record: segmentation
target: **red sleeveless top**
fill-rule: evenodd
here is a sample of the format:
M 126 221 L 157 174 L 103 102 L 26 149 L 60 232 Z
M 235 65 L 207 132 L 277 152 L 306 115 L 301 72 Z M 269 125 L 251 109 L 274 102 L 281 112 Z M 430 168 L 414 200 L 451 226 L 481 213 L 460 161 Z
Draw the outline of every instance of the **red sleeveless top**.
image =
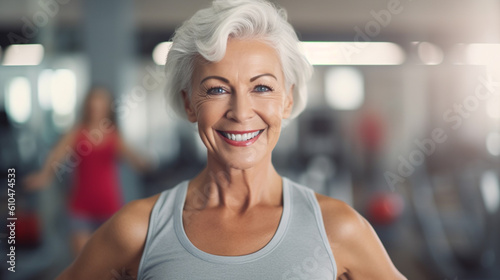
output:
M 101 132 L 92 134 L 86 129 L 81 129 L 78 133 L 73 149 L 74 153 L 80 158 L 79 164 L 75 167 L 74 186 L 72 190 L 69 202 L 69 207 L 72 214 L 82 217 L 94 219 L 106 219 L 112 216 L 122 206 L 123 202 L 116 162 L 118 155 L 119 136 L 117 132 L 105 133 Z

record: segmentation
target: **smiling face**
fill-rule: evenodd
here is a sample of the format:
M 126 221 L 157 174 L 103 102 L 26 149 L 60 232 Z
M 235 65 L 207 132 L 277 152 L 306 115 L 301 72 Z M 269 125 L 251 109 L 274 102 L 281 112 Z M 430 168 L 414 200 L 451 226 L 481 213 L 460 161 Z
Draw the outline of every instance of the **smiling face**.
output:
M 208 157 L 231 168 L 242 169 L 250 168 L 260 163 L 271 163 L 271 153 L 277 142 L 280 134 L 282 120 L 289 117 L 293 106 L 292 88 L 285 88 L 285 81 L 279 57 L 275 50 L 264 42 L 256 40 L 249 40 L 229 39 L 225 55 L 221 61 L 213 63 L 200 59 L 196 64 L 191 83 L 192 91 L 190 95 L 183 91 L 185 108 L 189 121 L 198 123 L 198 129 L 201 138 L 208 150 Z

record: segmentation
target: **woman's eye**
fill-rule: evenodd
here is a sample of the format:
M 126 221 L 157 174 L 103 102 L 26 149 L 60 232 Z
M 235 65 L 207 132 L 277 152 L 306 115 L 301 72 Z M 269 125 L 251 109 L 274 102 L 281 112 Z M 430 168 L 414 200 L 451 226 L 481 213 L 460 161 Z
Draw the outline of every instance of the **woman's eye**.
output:
M 272 91 L 270 87 L 262 85 L 259 85 L 255 87 L 254 90 L 254 91 L 259 92 L 265 92 Z
M 226 90 L 224 88 L 220 87 L 212 87 L 214 88 L 210 88 L 207 92 L 207 94 L 218 95 L 218 94 L 222 94 L 226 93 Z

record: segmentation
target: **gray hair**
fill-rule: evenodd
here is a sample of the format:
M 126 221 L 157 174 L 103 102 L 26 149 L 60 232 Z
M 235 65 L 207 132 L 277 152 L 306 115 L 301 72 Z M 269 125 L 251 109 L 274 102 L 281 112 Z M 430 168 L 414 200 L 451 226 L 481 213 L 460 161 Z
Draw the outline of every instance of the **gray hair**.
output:
M 196 58 L 201 55 L 206 60 L 212 62 L 220 61 L 225 55 L 228 38 L 249 39 L 257 38 L 264 41 L 276 50 L 280 58 L 287 88 L 294 85 L 293 92 L 294 103 L 290 118 L 294 118 L 302 112 L 307 102 L 307 89 L 306 84 L 312 74 L 312 67 L 300 50 L 298 38 L 292 26 L 288 23 L 286 11 L 265 0 L 215 0 L 211 7 L 200 10 L 178 28 L 172 40 L 172 45 L 168 53 L 165 69 L 166 73 L 166 92 L 167 102 L 173 112 L 183 119 L 187 117 L 184 109 L 181 91 L 191 92 L 191 81 Z

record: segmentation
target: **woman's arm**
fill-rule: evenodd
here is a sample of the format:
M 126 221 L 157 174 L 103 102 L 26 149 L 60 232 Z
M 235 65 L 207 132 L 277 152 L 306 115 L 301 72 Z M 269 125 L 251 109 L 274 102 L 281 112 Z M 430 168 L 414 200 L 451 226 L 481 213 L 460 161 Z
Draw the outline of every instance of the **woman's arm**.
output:
M 377 235 L 369 223 L 358 213 L 348 205 L 343 202 L 325 196 L 317 195 L 323 215 L 325 227 L 333 253 L 337 263 L 338 273 L 338 277 L 346 277 L 341 279 L 378 279 L 382 280 L 397 279 L 406 279 L 395 267 Z
M 54 168 L 57 164 L 61 164 L 65 159 L 64 159 L 70 149 L 74 144 L 78 129 L 73 129 L 64 135 L 61 139 L 50 152 L 45 161 L 43 167 L 39 170 L 27 176 L 24 180 L 24 184 L 27 189 L 31 190 L 40 189 L 46 187 L 52 180 L 54 176 Z
M 118 275 L 125 276 L 125 275 L 135 277 L 130 279 L 136 279 L 138 271 L 138 267 L 142 254 L 146 238 L 151 210 L 158 196 L 158 195 L 152 197 L 131 202 L 124 207 L 108 221 L 99 228 L 93 235 L 82 251 L 76 259 L 57 279 L 58 280 L 119 279 Z M 120 279 L 129 279 L 124 277 Z

